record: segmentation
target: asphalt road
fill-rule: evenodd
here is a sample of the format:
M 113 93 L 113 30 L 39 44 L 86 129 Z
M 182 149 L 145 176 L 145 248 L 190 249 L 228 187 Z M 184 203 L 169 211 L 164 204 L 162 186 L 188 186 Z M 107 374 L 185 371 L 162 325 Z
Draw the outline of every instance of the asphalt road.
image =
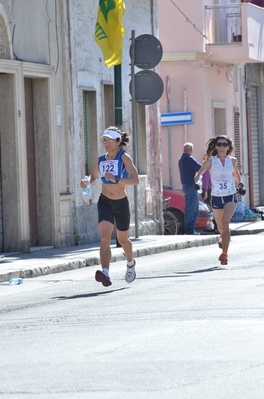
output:
M 125 261 L 113 263 L 111 274 L 113 285 L 107 289 L 93 280 L 96 266 L 27 280 L 20 286 L 10 286 L 6 283 L 0 284 L 0 399 L 8 399 L 122 399 L 153 399 L 262 399 L 264 392 L 264 302 L 263 296 L 264 258 L 263 233 L 257 235 L 232 237 L 229 266 L 220 266 L 217 259 L 220 252 L 216 245 L 188 249 L 138 258 L 137 278 L 130 286 L 124 282 Z

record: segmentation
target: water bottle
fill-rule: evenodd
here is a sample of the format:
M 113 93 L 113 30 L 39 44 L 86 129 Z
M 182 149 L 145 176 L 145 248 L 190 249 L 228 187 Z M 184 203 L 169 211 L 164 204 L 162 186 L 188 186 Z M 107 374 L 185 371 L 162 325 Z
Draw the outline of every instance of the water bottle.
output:
M 235 222 L 239 222 L 239 207 L 238 202 L 236 207 L 235 214 Z
M 237 204 L 238 218 L 238 222 L 243 222 L 244 220 L 244 203 L 242 202 L 238 202 Z
M 87 176 L 85 176 L 84 179 L 83 179 L 86 184 L 86 187 L 82 189 L 83 195 L 85 196 L 89 196 L 90 190 L 90 184 L 89 177 Z
M 238 211 L 238 222 L 241 222 L 242 220 L 242 214 L 241 203 L 238 203 L 237 207 Z
M 232 217 L 231 222 L 235 223 L 236 222 L 238 221 L 238 207 L 236 204 L 236 208 Z
M 11 285 L 19 285 L 23 284 L 23 279 L 21 278 L 13 278 L 11 279 L 7 282 Z
M 197 182 L 197 184 L 198 184 L 200 188 L 198 189 L 198 193 L 201 194 L 203 192 L 202 185 L 203 187 L 202 176 L 200 176 Z

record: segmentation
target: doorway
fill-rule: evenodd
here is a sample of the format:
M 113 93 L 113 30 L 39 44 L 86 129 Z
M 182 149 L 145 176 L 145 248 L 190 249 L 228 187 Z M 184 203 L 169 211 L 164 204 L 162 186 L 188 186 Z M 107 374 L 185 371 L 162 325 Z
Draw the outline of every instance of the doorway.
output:
M 34 120 L 33 105 L 33 80 L 29 78 L 24 78 L 25 94 L 25 107 L 26 129 L 27 158 L 28 188 L 29 215 L 30 231 L 30 246 L 38 246 L 38 237 L 37 214 L 36 184 L 36 167 L 35 160 L 36 162 L 35 147 Z

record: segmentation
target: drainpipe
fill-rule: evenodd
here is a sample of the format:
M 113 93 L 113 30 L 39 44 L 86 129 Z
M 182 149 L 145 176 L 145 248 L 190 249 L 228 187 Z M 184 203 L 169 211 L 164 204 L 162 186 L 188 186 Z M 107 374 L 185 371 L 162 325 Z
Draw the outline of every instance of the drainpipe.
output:
M 169 124 L 167 128 L 168 136 L 168 149 L 169 169 L 169 187 L 173 188 L 173 182 L 172 163 L 172 148 L 171 131 L 171 127 Z M 170 92 L 171 94 L 170 87 L 170 78 L 168 74 L 166 77 L 166 87 L 167 107 L 167 111 L 169 114 L 171 110 L 170 107 Z
M 186 113 L 187 109 L 187 96 L 186 89 L 184 89 L 184 110 Z M 188 125 L 184 124 L 184 141 L 186 144 L 187 140 L 187 126 Z

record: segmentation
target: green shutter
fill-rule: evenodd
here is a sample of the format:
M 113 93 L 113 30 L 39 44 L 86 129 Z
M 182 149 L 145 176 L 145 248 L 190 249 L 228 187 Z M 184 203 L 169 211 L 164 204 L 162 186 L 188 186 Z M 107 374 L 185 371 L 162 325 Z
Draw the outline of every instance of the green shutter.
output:
M 119 127 L 121 127 L 123 123 L 122 106 L 122 79 L 121 68 L 121 64 L 114 67 L 114 79 L 115 99 L 115 125 Z
M 84 147 L 85 165 L 85 170 L 87 174 L 88 164 L 88 140 L 87 121 L 87 98 L 86 93 L 87 92 L 83 91 L 83 127 L 84 143 Z

